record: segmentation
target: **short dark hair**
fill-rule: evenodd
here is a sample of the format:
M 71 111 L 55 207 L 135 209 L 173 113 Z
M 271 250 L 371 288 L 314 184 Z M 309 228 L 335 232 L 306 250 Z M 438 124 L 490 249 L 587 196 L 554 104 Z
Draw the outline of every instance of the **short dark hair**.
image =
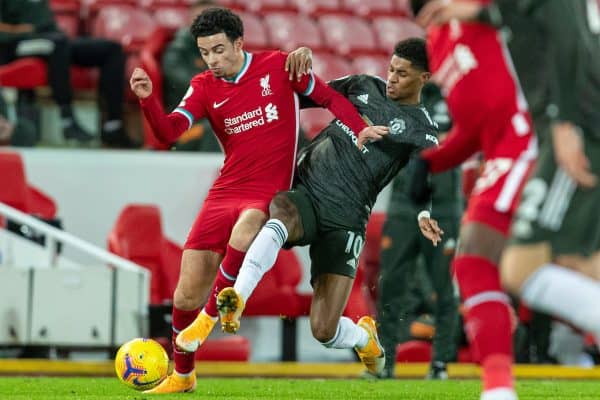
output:
M 224 33 L 231 42 L 243 36 L 243 24 L 240 17 L 229 9 L 218 7 L 210 7 L 212 8 L 205 9 L 194 21 L 191 26 L 190 31 L 194 38 L 210 36 L 220 33 Z
M 412 66 L 423 71 L 429 72 L 429 68 L 425 40 L 421 38 L 408 38 L 410 39 L 403 40 L 397 43 L 394 48 L 394 54 L 398 57 L 403 58 L 411 62 Z

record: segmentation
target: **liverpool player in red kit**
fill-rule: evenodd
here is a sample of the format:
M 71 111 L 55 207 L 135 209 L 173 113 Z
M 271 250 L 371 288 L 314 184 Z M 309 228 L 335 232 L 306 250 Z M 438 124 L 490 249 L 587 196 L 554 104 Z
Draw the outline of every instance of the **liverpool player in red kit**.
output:
M 517 398 L 514 388 L 512 369 L 511 305 L 508 297 L 501 289 L 498 267 L 520 191 L 537 153 L 537 148 L 526 103 L 512 70 L 512 64 L 496 30 L 485 24 L 452 22 L 429 28 L 427 33 L 429 61 L 434 80 L 443 88 L 455 124 L 446 141 L 439 147 L 426 150 L 421 153 L 419 173 L 415 174 L 412 195 L 417 200 L 425 200 L 428 188 L 419 182 L 427 172 L 440 172 L 456 166 L 477 151 L 482 151 L 485 160 L 484 169 L 473 190 L 461 226 L 459 245 L 453 266 L 466 309 L 466 331 L 475 356 L 481 364 L 483 385 L 481 400 L 512 400 Z M 428 1 L 413 1 L 416 13 Z
M 215 294 L 234 281 L 246 251 L 255 236 L 267 219 L 269 202 L 276 193 L 290 188 L 294 169 L 299 112 L 297 94 L 305 95 L 329 109 L 358 135 L 358 146 L 387 132 L 385 127 L 367 127 L 351 103 L 312 74 L 305 75 L 300 81 L 290 80 L 285 70 L 286 54 L 276 51 L 253 54 L 243 51 L 243 26 L 239 17 L 228 9 L 211 7 L 197 17 L 191 28 L 201 54 L 210 69 L 192 78 L 188 91 L 178 107 L 168 115 L 164 114 L 158 98 L 152 94 L 152 84 L 144 70 L 136 69 L 131 76 L 131 88 L 139 98 L 143 112 L 161 141 L 172 143 L 199 118 L 208 118 L 225 153 L 224 165 L 210 190 L 185 243 L 179 280 L 174 294 L 173 321 L 174 336 L 198 318 L 197 326 L 203 327 L 203 332 L 193 336 L 205 338 L 212 330 L 217 314 L 213 296 L 209 294 L 214 281 Z M 201 342 L 184 342 L 187 352 L 174 346 L 175 372 L 149 393 L 189 392 L 195 389 L 194 351 Z M 198 308 L 208 297 L 208 303 L 199 315 Z

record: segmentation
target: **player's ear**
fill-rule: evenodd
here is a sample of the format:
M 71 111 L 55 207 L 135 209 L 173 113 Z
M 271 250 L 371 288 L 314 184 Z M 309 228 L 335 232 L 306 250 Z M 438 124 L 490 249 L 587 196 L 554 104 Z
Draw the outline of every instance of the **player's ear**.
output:
M 425 71 L 421 73 L 421 82 L 423 85 L 429 81 L 431 77 L 431 73 Z
M 234 50 L 237 52 L 237 51 L 241 51 L 243 47 L 243 39 L 241 36 L 233 41 Z

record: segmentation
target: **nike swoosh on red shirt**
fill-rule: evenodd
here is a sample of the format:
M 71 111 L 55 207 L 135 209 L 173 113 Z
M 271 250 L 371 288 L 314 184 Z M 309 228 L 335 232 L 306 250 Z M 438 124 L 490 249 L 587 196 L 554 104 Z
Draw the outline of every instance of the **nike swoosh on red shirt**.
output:
M 230 99 L 228 98 L 226 98 L 226 99 L 218 103 L 216 102 L 213 103 L 213 108 L 216 109 L 220 107 L 224 104 Z

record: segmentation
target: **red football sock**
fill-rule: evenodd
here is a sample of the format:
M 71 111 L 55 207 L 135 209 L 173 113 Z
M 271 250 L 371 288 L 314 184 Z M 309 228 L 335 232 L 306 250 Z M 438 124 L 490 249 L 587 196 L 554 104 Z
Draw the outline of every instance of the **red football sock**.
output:
M 194 360 L 195 352 L 184 352 L 179 350 L 176 345 L 175 341 L 177 334 L 191 324 L 195 319 L 199 313 L 199 309 L 189 311 L 181 310 L 173 306 L 172 317 L 172 325 L 173 329 L 172 336 L 174 368 L 177 373 L 185 375 L 191 372 L 194 368 L 195 361 Z
M 205 312 L 210 316 L 214 318 L 218 316 L 218 312 L 216 306 L 216 297 L 221 290 L 227 287 L 233 286 L 240 269 L 246 253 L 235 249 L 228 244 L 226 251 L 225 256 L 217 273 L 217 275 L 207 302 L 204 308 Z
M 482 371 L 483 391 L 502 387 L 511 388 L 515 387 L 512 372 L 512 357 L 502 354 L 495 354 L 486 358 L 482 365 Z
M 484 258 L 472 256 L 458 256 L 454 261 L 454 267 L 461 292 L 467 312 L 465 318 L 465 327 L 474 357 L 482 364 L 484 390 L 492 389 L 498 387 L 513 387 L 512 365 L 512 338 L 511 319 L 509 299 L 501 290 L 498 270 L 496 266 Z

